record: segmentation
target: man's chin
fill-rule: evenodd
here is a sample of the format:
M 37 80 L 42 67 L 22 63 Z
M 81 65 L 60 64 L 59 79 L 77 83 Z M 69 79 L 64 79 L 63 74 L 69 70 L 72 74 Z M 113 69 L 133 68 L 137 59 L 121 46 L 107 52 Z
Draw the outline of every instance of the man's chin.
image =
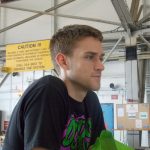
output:
M 100 86 L 96 86 L 98 87 L 93 87 L 93 89 L 91 90 L 95 91 L 99 91 L 100 90 Z

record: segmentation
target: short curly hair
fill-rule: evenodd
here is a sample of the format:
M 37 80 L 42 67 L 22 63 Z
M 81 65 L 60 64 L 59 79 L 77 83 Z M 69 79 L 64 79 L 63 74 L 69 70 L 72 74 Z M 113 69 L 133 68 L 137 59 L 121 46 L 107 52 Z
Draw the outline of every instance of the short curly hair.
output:
M 97 29 L 87 25 L 82 25 L 74 24 L 76 25 L 71 25 L 65 26 L 61 29 L 60 29 L 52 36 L 50 44 L 50 49 L 52 57 L 52 59 L 55 71 L 59 74 L 59 68 L 55 60 L 56 55 L 60 52 L 68 56 L 72 54 L 72 50 L 77 42 L 87 37 L 93 37 L 101 42 L 102 42 L 103 38 L 101 31 L 100 31 Z

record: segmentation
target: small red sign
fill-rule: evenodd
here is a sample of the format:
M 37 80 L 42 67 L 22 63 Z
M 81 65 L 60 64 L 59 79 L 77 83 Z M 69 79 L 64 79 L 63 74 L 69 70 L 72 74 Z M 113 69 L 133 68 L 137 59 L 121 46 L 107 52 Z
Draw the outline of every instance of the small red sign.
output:
M 118 100 L 118 95 L 111 95 L 111 99 L 114 100 Z

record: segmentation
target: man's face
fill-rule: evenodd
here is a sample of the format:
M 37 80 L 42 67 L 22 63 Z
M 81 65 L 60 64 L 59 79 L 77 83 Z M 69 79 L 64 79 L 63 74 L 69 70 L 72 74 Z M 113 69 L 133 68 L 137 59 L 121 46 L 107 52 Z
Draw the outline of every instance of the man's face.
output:
M 101 42 L 96 39 L 92 37 L 86 37 L 77 43 L 76 47 L 73 49 L 72 56 L 68 56 L 69 67 L 70 68 L 66 70 L 66 79 L 74 86 L 78 88 L 82 88 L 86 90 L 98 90 L 100 87 L 101 73 L 104 69 L 104 67 L 102 63 L 104 54 L 102 47 Z

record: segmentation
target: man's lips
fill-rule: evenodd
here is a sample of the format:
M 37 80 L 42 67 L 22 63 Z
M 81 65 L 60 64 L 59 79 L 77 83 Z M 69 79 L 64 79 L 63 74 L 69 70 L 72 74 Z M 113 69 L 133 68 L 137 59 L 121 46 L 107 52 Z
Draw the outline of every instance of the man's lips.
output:
M 99 78 L 102 76 L 100 75 L 92 75 L 92 77 Z

